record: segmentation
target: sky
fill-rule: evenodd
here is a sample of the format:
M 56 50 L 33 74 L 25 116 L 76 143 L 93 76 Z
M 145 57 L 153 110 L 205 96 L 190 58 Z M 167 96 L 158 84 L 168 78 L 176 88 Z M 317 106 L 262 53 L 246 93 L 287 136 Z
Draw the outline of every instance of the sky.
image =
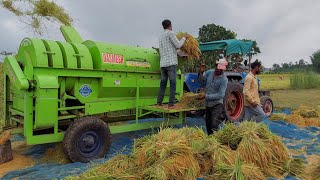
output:
M 320 1 L 314 0 L 303 1 L 299 0 L 199 0 L 109 0 L 68 0 L 66 1 L 58 0 L 57 3 L 63 6 L 69 13 L 74 20 L 74 25 L 84 39 L 88 39 L 119 44 L 137 45 L 145 47 L 158 47 L 158 37 L 163 31 L 161 23 L 164 19 L 171 19 L 174 32 L 183 31 L 198 37 L 199 28 L 204 25 L 214 23 L 236 32 L 239 39 L 243 38 L 256 40 L 260 48 L 262 53 L 255 57 L 262 61 L 265 67 L 270 67 L 275 63 L 293 62 L 303 59 L 310 63 L 310 57 L 316 50 L 320 49 L 320 24 L 317 18 L 320 17 Z M 36 37 L 45 39 L 64 40 L 59 30 L 59 25 L 54 23 L 48 23 L 46 33 L 41 36 L 37 35 L 14 15 L 10 12 L 0 7 L 0 51 L 16 52 L 22 39 L 26 37 Z

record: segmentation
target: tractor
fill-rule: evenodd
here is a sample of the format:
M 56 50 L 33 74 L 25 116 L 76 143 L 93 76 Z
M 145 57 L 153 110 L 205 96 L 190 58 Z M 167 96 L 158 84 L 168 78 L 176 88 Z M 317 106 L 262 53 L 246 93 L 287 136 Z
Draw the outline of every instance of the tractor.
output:
M 231 66 L 225 73 L 229 81 L 224 99 L 224 112 L 225 118 L 231 121 L 239 121 L 243 120 L 244 114 L 244 98 L 242 92 L 245 78 L 250 70 L 249 66 L 241 66 L 233 67 Z M 249 61 L 249 65 L 252 57 L 250 53 L 253 45 L 253 41 L 245 41 L 234 39 L 230 39 L 228 40 L 224 40 L 200 43 L 200 48 L 201 52 L 212 51 L 222 51 L 222 58 L 230 59 L 230 57 L 235 54 L 244 56 L 248 55 Z M 184 89 L 190 92 L 197 93 L 204 90 L 204 84 L 198 83 L 198 73 L 185 73 L 185 80 Z M 260 79 L 258 78 L 260 100 L 264 111 L 267 115 L 271 114 L 273 110 L 273 103 L 270 97 L 270 91 L 260 89 Z M 198 110 L 196 111 L 192 111 L 187 114 L 191 117 L 196 117 L 203 116 L 205 112 L 204 110 Z M 247 59 L 245 63 L 247 65 Z

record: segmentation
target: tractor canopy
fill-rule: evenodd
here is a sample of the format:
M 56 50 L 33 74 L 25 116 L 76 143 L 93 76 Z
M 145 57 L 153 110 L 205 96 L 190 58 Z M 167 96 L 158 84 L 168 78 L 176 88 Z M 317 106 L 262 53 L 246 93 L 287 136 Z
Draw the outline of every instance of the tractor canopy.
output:
M 246 41 L 234 39 L 230 39 L 226 40 L 222 40 L 209 42 L 201 43 L 199 44 L 201 52 L 219 50 L 224 50 L 227 56 L 231 55 L 232 54 L 238 54 L 245 55 L 249 53 L 253 45 L 253 41 Z

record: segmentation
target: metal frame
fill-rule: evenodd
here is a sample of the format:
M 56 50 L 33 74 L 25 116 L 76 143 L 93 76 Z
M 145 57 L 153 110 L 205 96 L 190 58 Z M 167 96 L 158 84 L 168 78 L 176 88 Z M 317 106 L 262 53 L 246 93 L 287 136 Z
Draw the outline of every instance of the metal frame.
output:
M 9 122 L 5 123 L 13 125 L 18 123 L 23 124 L 23 128 L 16 128 L 11 131 L 12 134 L 23 134 L 26 139 L 27 144 L 33 145 L 36 144 L 51 143 L 63 141 L 64 136 L 64 132 L 59 130 L 59 121 L 70 119 L 79 119 L 87 114 L 77 115 L 68 115 L 58 116 L 58 120 L 54 125 L 52 134 L 48 134 L 34 135 L 34 114 L 35 110 L 34 93 L 33 91 L 24 91 L 24 112 L 12 108 L 12 101 L 7 98 L 7 89 L 11 85 L 9 81 L 6 80 L 7 74 L 5 74 L 4 88 L 5 86 L 4 97 L 5 101 L 4 104 L 7 109 L 5 112 L 5 120 L 10 117 Z M 181 124 L 185 122 L 185 112 L 190 111 L 195 109 L 170 109 L 162 107 L 157 107 L 153 105 L 144 106 L 143 103 L 148 102 L 147 104 L 153 104 L 149 102 L 155 102 L 155 96 L 150 99 L 140 99 L 140 90 L 144 87 L 144 83 L 137 83 L 135 99 L 127 100 L 129 102 L 135 101 L 135 107 L 136 113 L 134 123 L 131 123 L 109 126 L 111 133 L 114 134 L 139 130 L 161 127 L 169 126 L 177 124 Z M 103 77 L 100 73 L 104 73 L 103 71 L 99 72 L 100 71 L 77 70 L 48 68 L 34 68 L 34 72 L 44 72 L 54 74 L 58 71 L 59 77 L 68 77 L 72 76 L 77 77 L 82 77 L 99 78 Z M 88 105 L 67 107 L 59 99 L 58 101 L 59 105 L 57 111 L 62 112 L 68 110 L 87 109 Z M 147 122 L 143 122 L 142 118 L 147 115 L 151 114 L 156 112 L 162 114 L 162 120 L 159 120 Z M 180 99 L 183 93 L 183 89 L 184 77 L 180 70 L 177 73 L 181 87 L 177 99 Z M 126 100 L 119 99 L 114 101 L 114 103 L 124 103 Z M 60 86 L 62 92 L 65 88 L 65 84 L 61 83 Z M 178 114 L 178 117 L 170 116 L 173 114 Z M 102 100 L 101 104 L 108 103 Z M 86 71 L 86 73 L 82 73 L 82 71 Z M 142 88 L 139 84 L 143 84 Z M 93 113 L 88 115 L 94 115 Z

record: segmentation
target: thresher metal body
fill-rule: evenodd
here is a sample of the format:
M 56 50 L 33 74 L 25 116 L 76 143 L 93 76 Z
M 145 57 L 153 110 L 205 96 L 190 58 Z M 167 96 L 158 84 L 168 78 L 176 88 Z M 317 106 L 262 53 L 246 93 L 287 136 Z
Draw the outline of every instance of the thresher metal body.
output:
M 151 127 L 158 127 L 162 124 L 169 125 L 182 123 L 184 118 L 184 110 L 162 110 L 152 106 L 156 101 L 160 80 L 159 54 L 154 49 L 106 43 L 89 40 L 84 41 L 73 27 L 62 27 L 61 30 L 67 42 L 62 42 L 49 40 L 26 38 L 21 42 L 17 55 L 6 57 L 3 64 L 5 76 L 4 83 L 4 90 L 5 124 L 6 128 L 15 127 L 23 124 L 23 129 L 17 129 L 15 133 L 23 133 L 26 139 L 27 144 L 37 144 L 59 142 L 63 140 L 65 130 L 64 126 L 73 121 L 82 117 L 129 109 L 135 109 L 135 123 L 110 126 L 111 133 L 118 133 L 150 128 Z M 140 122 L 139 118 L 157 111 L 164 116 L 164 121 Z M 183 93 L 184 77 L 179 69 L 177 73 L 177 85 L 176 98 L 179 99 Z M 178 118 L 170 119 L 169 113 L 179 113 Z M 167 93 L 164 102 L 169 101 Z M 184 64 L 179 60 L 180 65 Z

